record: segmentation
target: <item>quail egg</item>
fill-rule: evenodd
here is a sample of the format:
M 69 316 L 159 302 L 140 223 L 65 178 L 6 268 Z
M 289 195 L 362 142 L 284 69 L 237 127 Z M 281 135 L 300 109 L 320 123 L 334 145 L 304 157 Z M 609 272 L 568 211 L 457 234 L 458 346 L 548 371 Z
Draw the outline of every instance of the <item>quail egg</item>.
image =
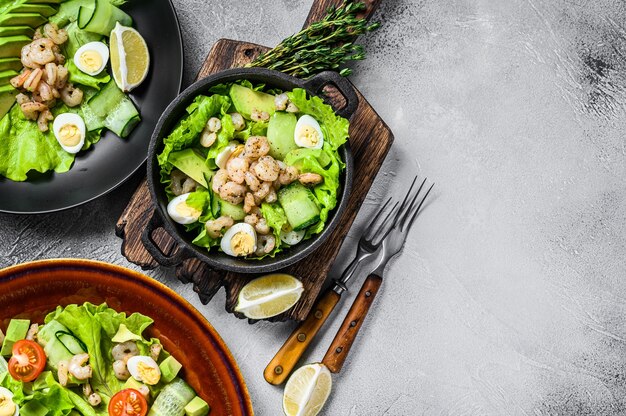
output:
M 248 256 L 256 251 L 257 247 L 256 243 L 257 239 L 255 229 L 250 225 L 244 222 L 235 224 L 225 232 L 221 240 L 221 248 L 223 252 L 231 256 L 238 257 Z
M 197 222 L 202 213 L 201 211 L 187 204 L 187 200 L 190 194 L 189 192 L 178 196 L 172 199 L 167 206 L 167 212 L 171 219 L 176 222 L 183 225 L 189 224 Z
M 291 246 L 298 244 L 304 238 L 306 231 L 304 230 L 295 231 L 293 230 L 287 231 L 281 230 L 280 237 L 281 241 Z
M 319 122 L 309 115 L 303 115 L 297 121 L 294 133 L 294 142 L 300 147 L 315 149 L 321 149 L 323 146 L 324 138 Z
M 19 409 L 17 405 L 13 400 L 14 395 L 13 392 L 6 388 L 0 386 L 0 415 L 15 416 L 19 416 Z
M 89 75 L 94 76 L 103 71 L 106 66 L 109 59 L 109 49 L 104 43 L 95 41 L 96 42 L 90 42 L 80 47 L 76 52 L 74 56 L 74 63 L 79 70 Z
M 56 116 L 53 123 L 53 133 L 61 147 L 68 153 L 75 154 L 81 150 L 85 142 L 86 130 L 85 124 L 82 118 L 78 115 L 74 113 L 63 113 Z
M 128 370 L 132 377 L 138 381 L 142 382 L 147 385 L 154 385 L 158 383 L 161 377 L 161 372 L 159 367 L 155 360 L 148 356 L 133 356 L 128 360 L 127 365 Z

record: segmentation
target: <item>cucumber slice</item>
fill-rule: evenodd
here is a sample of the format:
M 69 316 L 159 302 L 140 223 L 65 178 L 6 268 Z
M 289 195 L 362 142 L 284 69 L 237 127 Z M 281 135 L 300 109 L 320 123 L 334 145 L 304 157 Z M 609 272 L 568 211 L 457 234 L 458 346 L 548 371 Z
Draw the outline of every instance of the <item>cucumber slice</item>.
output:
M 89 6 L 81 6 L 79 10 L 78 19 L 78 27 L 87 31 L 100 34 L 108 37 L 118 21 L 122 26 L 132 26 L 132 18 L 120 9 L 113 5 L 107 0 L 96 0 L 93 8 Z
M 161 392 L 156 398 L 147 416 L 184 416 L 185 412 L 184 408 L 196 395 L 195 391 L 185 382 L 181 378 L 176 378 L 171 383 L 166 385 Z
M 221 215 L 229 216 L 236 221 L 240 221 L 244 219 L 246 215 L 242 204 L 238 205 L 235 205 L 223 200 L 216 196 L 219 200 L 220 209 Z
M 6 360 L 3 356 L 0 355 L 0 375 L 7 372 L 8 370 L 8 364 Z
M 85 344 L 79 339 L 70 332 L 62 331 L 58 331 L 56 334 L 56 338 L 64 345 L 66 349 L 74 355 L 82 353 L 87 352 L 87 348 Z
M 306 228 L 316 223 L 320 220 L 320 211 L 315 197 L 311 190 L 297 182 L 281 189 L 278 193 L 278 199 L 285 212 L 288 221 L 294 231 L 298 231 Z
M 139 114 L 136 108 L 128 96 L 119 89 L 112 79 L 110 82 L 103 86 L 99 93 L 93 96 L 83 108 L 83 112 L 86 117 L 85 122 L 89 131 L 95 130 L 99 128 L 105 127 L 112 131 L 120 137 L 127 137 L 135 126 L 140 120 Z

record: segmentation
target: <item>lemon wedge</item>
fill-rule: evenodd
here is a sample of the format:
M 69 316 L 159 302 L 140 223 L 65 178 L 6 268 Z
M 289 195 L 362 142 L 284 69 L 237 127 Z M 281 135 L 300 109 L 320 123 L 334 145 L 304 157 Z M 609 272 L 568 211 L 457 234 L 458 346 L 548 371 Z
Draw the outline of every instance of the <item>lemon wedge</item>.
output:
M 327 367 L 319 363 L 314 363 L 303 366 L 294 372 L 286 383 L 283 398 L 283 409 L 286 416 L 315 416 L 320 412 L 330 394 L 332 386 L 332 379 L 331 374 Z
M 119 88 L 124 92 L 128 92 L 135 88 L 143 82 L 147 76 L 150 64 L 150 57 L 147 45 L 145 41 L 138 31 L 130 27 L 123 26 L 118 22 L 110 35 L 110 55 L 113 77 Z
M 277 315 L 284 312 L 289 309 L 298 302 L 304 289 L 301 281 L 290 275 L 284 274 L 270 274 L 253 280 L 246 284 L 239 293 L 238 302 L 234 310 L 241 313 L 251 319 L 266 319 Z

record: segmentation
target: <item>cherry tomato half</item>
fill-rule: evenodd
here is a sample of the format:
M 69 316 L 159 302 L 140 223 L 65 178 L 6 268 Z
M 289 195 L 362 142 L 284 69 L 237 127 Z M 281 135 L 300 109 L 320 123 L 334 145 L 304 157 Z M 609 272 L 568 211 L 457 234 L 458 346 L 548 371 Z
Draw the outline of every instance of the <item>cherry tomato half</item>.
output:
M 44 351 L 38 343 L 28 340 L 20 340 L 13 345 L 12 352 L 12 356 L 8 363 L 8 369 L 11 376 L 18 381 L 29 382 L 35 380 L 42 372 L 46 364 L 46 356 Z
M 114 395 L 109 402 L 108 410 L 109 416 L 145 416 L 148 410 L 148 405 L 146 400 L 139 391 L 132 389 L 124 389 Z

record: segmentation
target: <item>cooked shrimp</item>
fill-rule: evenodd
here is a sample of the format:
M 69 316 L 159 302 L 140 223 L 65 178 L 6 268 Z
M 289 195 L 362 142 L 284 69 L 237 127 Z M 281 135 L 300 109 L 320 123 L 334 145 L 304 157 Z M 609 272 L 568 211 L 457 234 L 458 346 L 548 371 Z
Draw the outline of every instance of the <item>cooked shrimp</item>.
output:
M 244 173 L 244 175 L 246 184 L 247 184 L 251 191 L 256 192 L 260 188 L 261 184 L 261 183 L 255 175 L 254 173 L 249 170 Z
M 35 40 L 31 43 L 30 50 L 28 56 L 33 63 L 39 65 L 44 65 L 50 62 L 54 62 L 56 58 L 53 48 L 55 44 L 51 39 L 47 38 L 43 38 Z
M 89 360 L 89 354 L 85 353 L 81 353 L 73 356 L 69 363 L 68 368 L 69 373 L 75 377 L 79 380 L 85 380 L 91 377 L 93 372 L 91 365 L 87 364 Z
M 206 125 L 206 126 L 210 132 L 218 132 L 221 128 L 221 122 L 219 118 L 215 117 L 211 117 L 208 121 Z
M 211 132 L 206 128 L 202 131 L 200 141 L 201 146 L 205 147 L 206 148 L 210 147 L 214 144 L 217 139 L 217 135 L 215 132 Z
M 39 328 L 39 325 L 35 323 L 30 326 L 25 339 L 33 341 L 36 340 Z
M 52 62 L 45 65 L 43 76 L 44 81 L 51 86 L 55 86 L 57 79 L 57 72 L 58 74 L 57 65 Z
M 259 122 L 268 122 L 270 118 L 270 114 L 268 112 L 255 110 L 253 112 L 252 110 L 250 117 L 252 121 Z
M 60 360 L 57 365 L 58 369 L 57 372 L 59 383 L 60 385 L 64 387 L 67 385 L 68 381 L 68 361 L 66 360 Z
M 121 343 L 115 345 L 112 349 L 112 355 L 115 360 L 120 360 L 126 363 L 131 357 L 139 355 L 139 349 L 134 341 L 129 341 Z
M 20 105 L 20 107 L 25 117 L 31 120 L 35 120 L 38 118 L 39 112 L 49 109 L 45 104 L 37 102 L 27 102 Z
M 83 92 L 80 88 L 75 87 L 71 84 L 67 84 L 60 92 L 61 100 L 69 107 L 73 107 L 77 106 L 82 102 L 83 96 Z
M 289 99 L 286 93 L 281 93 L 283 94 L 276 95 L 274 100 L 275 108 L 275 109 L 279 111 L 283 111 L 286 110 Z
M 66 29 L 59 29 L 57 25 L 53 23 L 47 23 L 44 27 L 43 32 L 45 36 L 51 39 L 55 44 L 60 45 L 64 43 L 68 40 L 68 35 Z
M 113 367 L 114 373 L 117 379 L 122 380 L 126 380 L 130 378 L 130 374 L 127 368 L 126 362 L 122 360 L 117 360 L 113 362 Z
M 231 180 L 239 184 L 243 184 L 245 180 L 245 174 L 249 168 L 249 162 L 245 158 L 235 157 L 228 160 L 226 168 L 228 173 Z
M 272 182 L 278 178 L 280 171 L 280 169 L 276 161 L 270 156 L 263 156 L 259 158 L 259 159 L 254 171 L 256 175 L 260 180 L 265 181 Z
M 16 100 L 19 105 L 21 105 L 31 101 L 29 97 L 26 94 L 20 93 L 16 95 Z
M 277 195 L 276 190 L 272 188 L 266 197 L 265 200 L 267 203 L 272 203 L 277 201 Z
M 159 356 L 162 350 L 162 345 L 158 343 L 155 343 L 150 346 L 150 354 L 151 358 L 155 361 L 158 361 Z
M 170 172 L 170 179 L 171 183 L 170 188 L 172 192 L 175 196 L 183 195 L 182 186 L 183 182 L 187 179 L 187 176 L 179 170 L 175 169 Z
M 41 132 L 44 132 L 48 131 L 49 127 L 49 121 L 53 121 L 54 117 L 50 111 L 48 110 L 50 109 L 46 109 L 40 113 L 37 120 L 38 127 Z
M 295 113 L 299 112 L 299 108 L 292 102 L 289 102 L 287 106 L 286 111 L 290 113 Z
M 232 113 L 230 114 L 235 130 L 238 131 L 243 130 L 245 127 L 245 122 L 242 115 L 238 113 Z
M 271 182 L 263 182 L 259 188 L 258 190 L 253 193 L 254 197 L 260 199 L 258 200 L 262 200 L 266 198 L 270 191 L 272 187 L 272 186 Z
M 33 40 L 37 40 L 42 38 L 44 37 L 42 31 L 41 32 L 41 27 L 40 27 L 36 29 L 33 35 Z
M 38 68 L 31 71 L 29 75 L 23 84 L 23 88 L 30 92 L 37 90 L 43 74 L 43 71 L 39 68 Z
M 225 170 L 227 169 L 219 169 L 215 174 L 213 177 L 212 182 L 212 191 L 219 194 L 220 190 L 220 188 L 226 184 L 229 180 L 229 176 L 227 171 Z
M 250 136 L 246 142 L 244 148 L 244 152 L 243 154 L 245 158 L 251 160 L 255 160 L 260 158 L 268 154 L 270 150 L 270 146 L 269 142 L 265 136 Z
M 252 226 L 254 226 L 258 223 L 259 219 L 258 215 L 254 213 L 249 214 L 244 217 L 244 222 Z
M 254 227 L 257 232 L 262 235 L 269 234 L 271 230 L 265 218 L 260 218 Z
M 260 256 L 271 253 L 273 249 L 274 250 L 276 243 L 275 237 L 272 235 L 260 235 L 257 239 L 257 249 L 254 255 Z
M 228 216 L 221 216 L 214 220 L 210 220 L 206 222 L 205 227 L 208 235 L 212 238 L 218 238 L 222 236 L 222 230 L 230 228 L 234 224 L 234 220 Z
M 283 170 L 282 168 L 278 178 L 278 181 L 280 185 L 287 185 L 293 182 L 298 179 L 299 172 L 298 169 L 293 166 L 286 166 Z
M 221 186 L 219 192 L 219 196 L 224 200 L 231 203 L 236 205 L 240 204 L 243 200 L 246 192 L 246 186 L 230 181 Z
M 24 69 L 21 73 L 14 77 L 9 80 L 10 84 L 15 88 L 21 88 L 25 82 L 30 76 L 32 71 L 28 69 Z
M 31 51 L 31 45 L 30 43 L 22 47 L 21 52 L 21 62 L 24 67 L 33 69 L 38 68 L 42 67 L 41 66 L 34 63 L 30 55 Z
M 249 192 L 247 192 L 244 201 L 244 211 L 249 214 L 256 205 L 256 202 L 253 194 Z
M 306 186 L 313 186 L 318 184 L 322 182 L 324 178 L 320 175 L 315 173 L 307 172 L 308 173 L 304 173 L 300 174 L 298 178 L 300 183 Z
M 96 391 L 88 396 L 88 403 L 93 407 L 95 407 L 101 404 L 102 400 L 101 396 L 100 396 Z
M 53 94 L 52 89 L 48 83 L 42 80 L 39 84 L 37 89 L 40 96 L 43 102 L 46 102 L 51 100 L 55 98 Z
M 93 392 L 93 391 L 92 387 L 90 383 L 85 383 L 84 385 L 83 383 L 82 389 L 83 395 L 86 397 L 90 396 Z
M 63 89 L 66 85 L 68 78 L 69 73 L 66 67 L 62 65 L 57 65 L 57 76 L 55 86 L 55 88 L 59 90 Z

